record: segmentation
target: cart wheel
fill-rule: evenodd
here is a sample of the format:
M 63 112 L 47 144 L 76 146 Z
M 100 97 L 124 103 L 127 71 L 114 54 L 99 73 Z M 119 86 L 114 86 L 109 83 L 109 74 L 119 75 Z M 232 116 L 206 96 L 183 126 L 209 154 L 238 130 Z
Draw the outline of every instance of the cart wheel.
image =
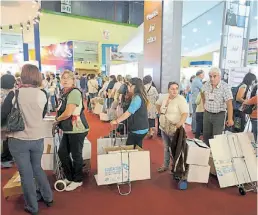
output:
M 239 192 L 241 196 L 242 194 L 242 196 L 246 195 L 246 192 L 244 188 L 243 187 L 239 187 Z
M 59 180 L 55 182 L 54 186 L 55 190 L 59 192 L 63 192 L 66 188 L 66 184 L 63 180 Z
M 188 184 L 186 180 L 180 180 L 178 184 L 178 188 L 181 190 L 186 190 L 188 186 Z

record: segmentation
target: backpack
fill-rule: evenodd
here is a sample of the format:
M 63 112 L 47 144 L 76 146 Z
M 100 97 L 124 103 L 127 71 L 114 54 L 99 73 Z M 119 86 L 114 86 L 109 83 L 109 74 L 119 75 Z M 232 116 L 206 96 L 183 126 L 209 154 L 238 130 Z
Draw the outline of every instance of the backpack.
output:
M 240 86 L 244 83 L 239 84 L 237 87 L 232 87 L 231 89 L 233 97 L 233 103 L 232 101 L 233 105 L 233 110 L 239 110 L 242 105 L 242 103 L 240 103 L 240 102 L 236 100 L 237 94 L 239 90 Z M 247 88 L 244 94 L 244 97 L 243 98 L 245 99 L 247 95 L 248 91 L 248 88 Z

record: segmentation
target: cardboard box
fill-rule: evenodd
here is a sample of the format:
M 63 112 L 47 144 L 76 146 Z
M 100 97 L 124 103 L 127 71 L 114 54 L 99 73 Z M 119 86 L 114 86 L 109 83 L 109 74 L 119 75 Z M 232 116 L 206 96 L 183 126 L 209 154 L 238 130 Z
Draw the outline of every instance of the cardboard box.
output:
M 98 155 L 102 154 L 106 154 L 105 149 L 106 148 L 117 146 L 125 146 L 126 144 L 127 137 L 118 137 L 116 138 L 101 138 L 97 139 L 97 153 Z
M 133 146 L 125 146 L 121 147 L 112 147 L 104 149 L 107 154 L 101 154 L 97 156 L 97 168 L 98 174 L 94 176 L 98 185 L 104 185 L 120 183 L 129 181 L 146 180 L 151 178 L 150 173 L 150 152 L 139 148 L 134 151 L 130 151 L 133 150 Z
M 53 124 L 55 120 L 55 117 L 51 116 L 46 116 L 43 120 L 43 128 L 42 128 L 44 131 L 44 135 L 45 137 L 49 137 L 49 138 L 53 137 L 52 132 Z
M 83 158 L 84 160 L 89 159 L 91 159 L 91 142 L 86 138 L 85 137 L 83 148 Z
M 186 163 L 188 164 L 195 165 L 200 165 L 207 166 L 209 161 L 210 152 L 210 148 L 203 142 L 199 140 L 195 139 L 191 140 L 192 139 L 187 139 L 188 150 Z
M 205 166 L 193 165 L 189 165 L 189 167 L 187 175 L 187 181 L 190 182 L 204 183 L 208 183 L 210 170 L 210 166 Z
M 23 194 L 23 193 L 20 180 L 19 181 L 20 177 L 18 170 L 13 176 L 7 183 L 3 188 L 3 196 L 6 198 L 16 195 L 20 195 Z
M 52 137 L 49 138 L 48 136 L 48 138 L 44 138 L 44 149 L 43 153 L 46 154 L 53 154 L 54 152 L 54 138 Z
M 41 165 L 44 171 L 45 170 L 54 170 L 54 154 L 43 154 L 42 157 L 41 161 Z

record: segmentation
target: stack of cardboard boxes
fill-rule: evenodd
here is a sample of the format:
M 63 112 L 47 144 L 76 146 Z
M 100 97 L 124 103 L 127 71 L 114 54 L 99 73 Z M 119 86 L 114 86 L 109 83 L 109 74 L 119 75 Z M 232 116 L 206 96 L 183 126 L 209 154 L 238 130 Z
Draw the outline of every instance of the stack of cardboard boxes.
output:
M 187 138 L 188 152 L 186 163 L 190 166 L 188 166 L 187 181 L 190 182 L 204 183 L 208 183 L 210 170 L 209 161 L 210 153 L 210 149 L 206 144 L 199 140 L 195 139 L 191 140 Z

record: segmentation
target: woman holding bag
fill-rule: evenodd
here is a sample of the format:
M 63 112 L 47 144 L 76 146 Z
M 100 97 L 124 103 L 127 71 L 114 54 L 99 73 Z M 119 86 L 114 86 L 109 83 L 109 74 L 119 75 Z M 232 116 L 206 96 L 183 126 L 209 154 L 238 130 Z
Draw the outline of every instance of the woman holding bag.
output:
M 168 170 L 169 169 L 170 159 L 169 142 L 172 141 L 173 135 L 175 132 L 177 128 L 179 128 L 184 125 L 185 122 L 187 118 L 189 112 L 189 108 L 185 98 L 183 96 L 179 95 L 179 87 L 178 83 L 174 82 L 169 82 L 168 87 L 168 94 L 157 101 L 156 105 L 157 109 L 160 114 L 160 127 L 163 141 L 164 145 L 164 162 L 162 166 L 158 170 L 158 172 L 164 172 Z
M 40 195 L 45 204 L 49 207 L 53 204 L 53 196 L 51 188 L 46 175 L 41 166 L 41 162 L 44 146 L 44 138 L 45 134 L 42 115 L 47 101 L 45 94 L 39 88 L 42 83 L 42 76 L 38 69 L 35 65 L 27 64 L 22 67 L 21 78 L 22 83 L 18 91 L 16 91 L 14 100 L 15 106 L 20 111 L 19 118 L 16 114 L 16 118 L 22 119 L 20 123 L 12 124 L 12 129 L 8 128 L 13 131 L 8 134 L 9 138 L 9 148 L 17 166 L 20 174 L 22 187 L 25 201 L 25 212 L 35 215 L 38 214 L 38 200 L 40 199 Z M 36 187 L 35 180 L 36 180 L 40 193 L 36 193 Z M 12 104 L 12 108 L 9 109 L 9 114 L 14 106 Z M 4 120 L 3 114 L 0 121 Z M 6 100 L 3 105 L 7 102 L 13 102 Z M 10 118 L 8 123 L 11 124 Z

